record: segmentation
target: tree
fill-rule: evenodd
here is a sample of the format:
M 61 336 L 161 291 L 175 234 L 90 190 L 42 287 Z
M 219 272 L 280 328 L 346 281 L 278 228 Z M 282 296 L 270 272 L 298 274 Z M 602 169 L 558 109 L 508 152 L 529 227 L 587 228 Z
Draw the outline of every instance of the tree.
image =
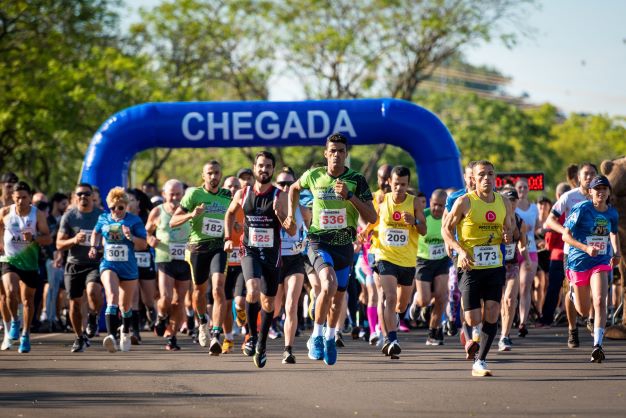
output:
M 75 182 L 88 141 L 101 123 L 116 110 L 143 101 L 145 91 L 151 89 L 149 76 L 141 74 L 143 63 L 141 57 L 128 56 L 120 48 L 120 40 L 114 35 L 118 17 L 115 11 L 120 1 L 94 0 L 52 2 L 35 0 L 6 2 L 0 13 L 0 52 L 4 58 L 0 61 L 0 90 L 4 91 L 0 98 L 0 165 L 3 169 L 16 171 L 23 178 L 42 190 L 55 190 L 71 187 Z
M 420 82 L 431 75 L 438 66 L 466 46 L 486 41 L 498 36 L 509 45 L 515 45 L 523 11 L 533 1 L 493 0 L 437 0 L 425 1 L 403 0 L 370 0 L 355 2 L 347 0 L 320 0 L 310 1 L 286 0 L 274 8 L 272 15 L 277 23 L 276 41 L 280 46 L 289 69 L 301 81 L 308 98 L 351 98 L 373 96 L 387 96 L 408 100 L 413 100 Z M 386 145 L 378 145 L 365 165 L 364 170 L 367 177 L 371 177 L 378 157 L 384 152 Z

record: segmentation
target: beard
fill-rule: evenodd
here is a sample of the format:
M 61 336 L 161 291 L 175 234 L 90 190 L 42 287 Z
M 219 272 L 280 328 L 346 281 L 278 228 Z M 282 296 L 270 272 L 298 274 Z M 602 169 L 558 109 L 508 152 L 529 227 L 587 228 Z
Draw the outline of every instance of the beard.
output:
M 255 180 L 260 183 L 263 184 L 267 184 L 271 182 L 273 176 L 268 174 L 262 174 L 260 175 L 255 175 Z

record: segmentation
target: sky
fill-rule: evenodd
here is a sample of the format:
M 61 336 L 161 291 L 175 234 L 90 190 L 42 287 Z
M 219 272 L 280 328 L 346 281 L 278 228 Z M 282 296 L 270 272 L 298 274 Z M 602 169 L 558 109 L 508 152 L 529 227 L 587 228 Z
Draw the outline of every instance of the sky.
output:
M 507 89 L 509 93 L 515 95 L 528 94 L 528 100 L 533 103 L 551 102 L 565 112 L 599 113 L 626 116 L 626 23 L 626 0 L 544 0 L 539 2 L 539 8 L 530 9 L 526 23 L 532 30 L 529 37 L 523 37 L 513 49 L 508 49 L 498 40 L 464 50 L 465 58 L 472 64 L 490 66 L 513 79 Z M 270 100 L 303 100 L 303 93 L 294 80 L 281 78 L 273 81 L 270 93 Z M 149 8 L 159 4 L 160 0 L 136 0 L 132 2 L 134 10 L 141 6 Z M 128 21 L 136 19 L 136 13 L 128 13 Z

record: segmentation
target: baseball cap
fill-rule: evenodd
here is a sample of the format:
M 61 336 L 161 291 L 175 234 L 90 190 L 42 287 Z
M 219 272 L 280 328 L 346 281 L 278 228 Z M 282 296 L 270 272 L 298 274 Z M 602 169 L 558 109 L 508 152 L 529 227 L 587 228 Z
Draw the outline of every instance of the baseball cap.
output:
M 236 177 L 239 178 L 240 176 L 244 174 L 248 174 L 248 175 L 252 176 L 253 174 L 252 170 L 249 168 L 243 168 L 239 170 L 238 171 Z
M 16 183 L 20 180 L 19 179 L 15 173 L 11 172 L 7 172 L 1 175 L 0 182 L 3 183 Z
M 600 175 L 593 178 L 589 186 L 591 189 L 595 188 L 599 186 L 605 186 L 611 189 L 611 186 L 609 181 L 607 177 L 603 176 Z

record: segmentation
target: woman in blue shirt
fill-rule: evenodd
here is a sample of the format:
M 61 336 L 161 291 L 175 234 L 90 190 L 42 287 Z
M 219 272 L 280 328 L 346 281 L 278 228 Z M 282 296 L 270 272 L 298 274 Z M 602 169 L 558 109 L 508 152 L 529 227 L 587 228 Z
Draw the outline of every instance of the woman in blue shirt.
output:
M 590 182 L 590 190 L 591 200 L 578 203 L 573 208 L 564 225 L 563 241 L 571 246 L 567 259 L 566 272 L 574 297 L 574 303 L 578 312 L 583 316 L 589 312 L 592 300 L 595 313 L 594 324 L 594 345 L 590 361 L 600 363 L 605 359 L 602 344 L 607 315 L 606 308 L 606 302 L 608 291 L 608 273 L 621 257 L 618 234 L 618 216 L 617 211 L 607 203 L 611 193 L 611 187 L 607 178 L 603 176 L 597 176 Z
M 104 254 L 100 266 L 101 280 L 105 289 L 107 304 L 105 319 L 108 333 L 107 337 L 103 340 L 104 347 L 110 352 L 115 352 L 118 348 L 115 336 L 118 326 L 118 301 L 123 321 L 120 339 L 120 351 L 129 351 L 131 343 L 130 332 L 132 313 L 132 299 L 137 289 L 138 269 L 134 251 L 146 249 L 146 232 L 143 222 L 137 215 L 127 212 L 128 204 L 128 196 L 122 187 L 115 187 L 109 192 L 106 200 L 111 212 L 100 215 L 91 237 L 91 247 L 89 253 L 89 258 L 96 258 L 97 252 L 101 247 L 102 238 L 104 238 Z

